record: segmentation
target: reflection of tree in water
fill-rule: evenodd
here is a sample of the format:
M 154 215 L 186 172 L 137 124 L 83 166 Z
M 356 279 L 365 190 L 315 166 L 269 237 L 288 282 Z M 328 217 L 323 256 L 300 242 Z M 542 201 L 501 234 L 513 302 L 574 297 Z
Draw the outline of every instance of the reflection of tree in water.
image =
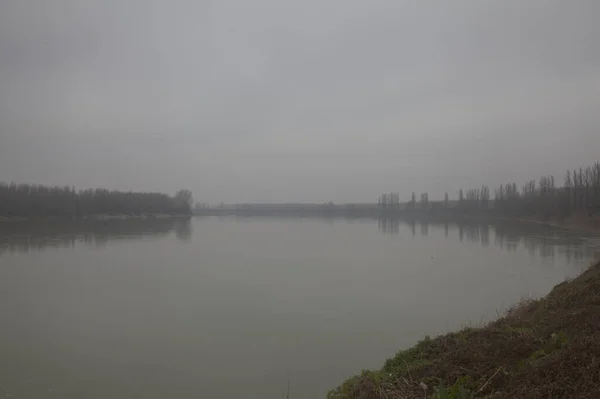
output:
M 489 246 L 489 244 L 490 226 L 486 223 L 480 226 L 480 230 L 481 244 L 484 246 Z
M 500 222 L 494 226 L 495 238 L 496 243 L 502 248 L 510 252 L 516 251 L 523 236 L 523 229 L 515 227 L 515 225 L 511 223 Z M 528 244 L 526 241 L 524 244 L 526 248 L 528 248 Z M 531 251 L 529 255 L 534 255 Z
M 423 220 L 421 223 L 421 236 L 425 236 L 423 237 L 429 236 L 429 224 L 428 220 Z
M 523 244 L 525 248 L 526 248 L 530 255 L 530 256 L 534 256 L 536 252 L 537 243 L 535 241 L 529 240 L 523 240 Z
M 573 238 L 564 245 L 557 248 L 556 252 L 562 255 L 567 259 L 569 263 L 579 263 L 591 259 L 596 259 L 600 258 L 600 239 L 596 238 L 589 238 L 585 240 Z M 586 245 L 581 245 L 581 241 L 586 241 Z
M 562 230 L 552 229 L 546 226 L 530 223 L 519 223 L 503 222 L 495 226 L 496 242 L 505 243 L 510 247 L 516 248 L 518 244 L 522 243 L 532 257 L 537 253 L 541 257 L 553 257 L 557 248 L 572 244 L 575 240 L 581 243 L 581 239 L 573 236 Z
M 555 253 L 555 244 L 552 240 L 547 238 L 548 237 L 542 237 L 539 242 L 538 251 L 539 249 L 539 255 L 542 257 L 554 257 Z
M 393 235 L 397 235 L 399 232 L 400 220 L 398 219 L 393 219 L 383 218 L 378 220 L 378 224 L 380 231 L 381 231 L 385 234 Z
M 586 252 L 580 247 L 572 245 L 567 245 L 558 249 L 558 252 L 564 255 L 569 263 L 576 263 L 581 262 L 585 259 L 587 259 Z
M 480 232 L 478 226 L 466 225 L 464 228 L 465 234 L 467 241 L 472 242 L 479 242 L 480 240 Z
M 9 239 L 0 238 L 0 255 L 5 252 L 12 254 L 19 253 L 27 253 L 31 251 L 37 251 L 42 250 L 48 247 L 53 248 L 73 248 L 77 242 L 76 238 L 72 236 L 62 237 L 41 237 L 38 239 L 24 236 L 16 236 Z
M 584 242 L 582 238 L 567 231 L 533 223 L 524 223 L 504 222 L 495 226 L 496 241 L 502 243 L 507 243 L 509 249 L 516 249 L 517 245 L 522 243 L 532 257 L 537 255 L 543 258 L 551 258 L 559 254 L 564 256 L 568 263 L 579 260 L 589 259 L 593 259 L 593 251 Z
M 131 219 L 98 221 L 100 220 L 89 220 L 69 222 L 60 221 L 9 223 L 0 224 L 0 255 L 4 252 L 15 253 L 23 253 L 42 250 L 49 248 L 73 248 L 77 243 L 96 247 L 103 247 L 111 241 L 134 239 L 145 236 L 150 237 L 162 237 L 167 235 L 175 229 L 178 239 L 189 240 L 192 234 L 190 219 L 165 218 L 163 219 Z
M 175 223 L 174 228 L 177 238 L 181 241 L 188 241 L 191 239 L 193 230 L 192 229 L 191 221 L 188 219 L 182 219 L 184 220 L 179 220 Z
M 446 219 L 438 220 L 434 218 L 429 218 L 418 220 L 414 218 L 406 219 L 397 219 L 384 218 L 379 220 L 379 228 L 382 233 L 395 235 L 399 233 L 399 224 L 405 223 L 409 227 L 414 237 L 416 233 L 416 223 L 420 224 L 421 235 L 425 237 L 429 235 L 429 225 L 442 229 L 446 238 L 453 235 L 449 230 L 457 230 L 459 240 L 477 243 L 483 246 L 489 246 L 492 234 L 495 245 L 507 251 L 512 252 L 516 251 L 521 244 L 532 257 L 551 258 L 559 254 L 565 257 L 567 262 L 591 259 L 600 251 L 600 239 L 596 247 L 584 245 L 582 238 L 569 233 L 564 230 L 551 228 L 539 224 L 508 221 L 497 221 L 493 224 L 488 221 L 472 219 Z

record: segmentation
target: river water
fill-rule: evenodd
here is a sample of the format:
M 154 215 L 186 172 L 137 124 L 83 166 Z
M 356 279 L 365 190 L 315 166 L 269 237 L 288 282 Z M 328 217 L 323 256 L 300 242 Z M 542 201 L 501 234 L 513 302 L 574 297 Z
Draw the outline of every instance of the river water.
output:
M 0 396 L 16 398 L 281 398 L 290 386 L 290 398 L 323 398 L 327 390 L 365 368 L 379 368 L 387 357 L 423 338 L 492 320 L 521 299 L 544 295 L 556 284 L 578 274 L 600 254 L 599 239 L 533 224 L 427 223 L 363 219 L 205 217 L 186 220 L 161 220 L 31 224 L 20 222 L 0 223 Z

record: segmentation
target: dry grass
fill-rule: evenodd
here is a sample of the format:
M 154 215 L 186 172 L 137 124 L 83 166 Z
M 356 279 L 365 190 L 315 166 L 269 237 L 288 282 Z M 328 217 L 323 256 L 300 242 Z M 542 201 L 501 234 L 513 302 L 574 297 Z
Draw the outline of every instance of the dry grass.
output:
M 600 398 L 600 262 L 574 280 L 557 285 L 550 294 L 540 300 L 523 302 L 509 311 L 504 317 L 481 328 L 469 328 L 432 339 L 427 338 L 412 348 L 400 352 L 393 358 L 388 360 L 380 371 L 365 372 L 348 380 L 341 386 L 327 395 L 329 399 L 348 399 L 437 398 L 439 386 L 451 387 L 458 382 L 475 397 L 514 398 L 541 398 L 554 397 Z

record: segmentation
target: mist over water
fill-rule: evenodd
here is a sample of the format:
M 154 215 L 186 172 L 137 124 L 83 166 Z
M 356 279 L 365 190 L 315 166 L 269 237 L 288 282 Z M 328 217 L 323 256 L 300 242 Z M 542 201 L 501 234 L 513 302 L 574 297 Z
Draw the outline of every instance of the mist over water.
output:
M 517 220 L 530 220 L 600 232 L 600 95 L 600 0 L 527 0 L 429 2 L 388 0 L 216 1 L 166 0 L 0 0 L 0 397 L 32 399 L 281 398 L 290 386 L 292 399 L 318 398 L 360 370 L 378 368 L 398 350 L 412 346 L 420 339 L 493 320 L 521 299 L 546 295 L 554 285 L 582 272 L 600 253 L 599 238 Z
M 187 220 L 157 220 L 62 224 L 16 224 L 0 229 L 0 314 L 2 318 L 0 369 L 0 387 L 16 398 L 127 398 L 136 397 L 155 398 L 196 396 L 215 398 L 280 398 L 290 380 L 293 398 L 319 398 L 348 376 L 365 368 L 377 368 L 398 349 L 412 345 L 421 338 L 492 320 L 521 298 L 545 295 L 554 285 L 581 272 L 600 251 L 599 240 L 535 224 L 414 221 L 336 218 L 210 217 Z

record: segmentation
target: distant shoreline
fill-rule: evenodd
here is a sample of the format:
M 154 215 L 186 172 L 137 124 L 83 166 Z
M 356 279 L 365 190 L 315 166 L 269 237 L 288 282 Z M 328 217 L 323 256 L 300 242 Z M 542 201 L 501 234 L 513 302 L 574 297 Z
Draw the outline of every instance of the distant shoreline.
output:
M 454 208 L 436 208 L 424 210 L 418 209 L 379 209 L 376 205 L 370 206 L 335 205 L 299 204 L 294 206 L 290 205 L 273 204 L 272 207 L 264 206 L 257 208 L 250 207 L 242 208 L 219 208 L 197 209 L 193 211 L 193 216 L 226 216 L 249 217 L 336 217 L 382 219 L 427 220 L 454 220 L 461 219 L 496 220 L 500 221 L 505 220 L 539 224 L 580 232 L 600 232 L 600 217 L 581 214 L 575 214 L 561 220 L 554 218 L 544 218 L 537 216 L 522 217 L 518 216 L 513 217 L 494 211 L 493 208 L 486 211 L 467 212 Z
M 69 217 L 51 216 L 29 217 L 0 217 L 0 222 L 19 222 L 42 221 L 101 221 L 124 220 L 144 220 L 167 219 L 181 219 L 185 218 L 187 219 L 191 218 L 192 214 L 157 214 L 137 215 L 115 214 L 97 214 L 93 215 L 89 215 L 81 217 Z

